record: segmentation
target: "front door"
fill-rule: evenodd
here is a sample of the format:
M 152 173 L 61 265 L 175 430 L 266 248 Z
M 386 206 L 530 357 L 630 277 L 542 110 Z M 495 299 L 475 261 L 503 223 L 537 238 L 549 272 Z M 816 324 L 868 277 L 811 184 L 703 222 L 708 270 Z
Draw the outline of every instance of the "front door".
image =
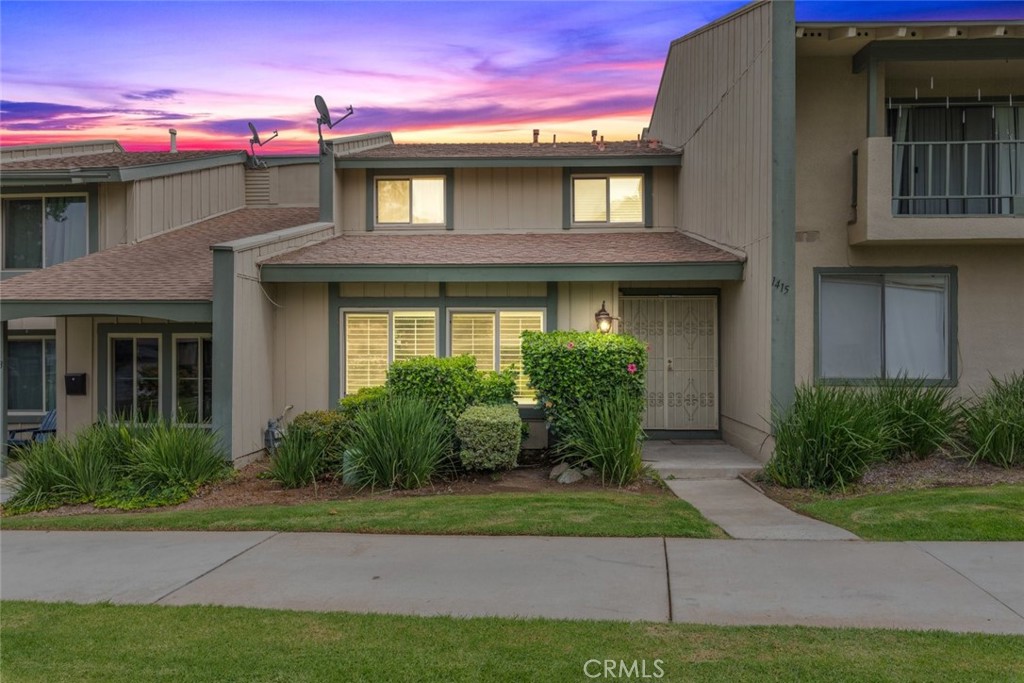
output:
M 656 430 L 715 430 L 719 429 L 718 381 L 717 296 L 699 296 L 622 297 L 621 302 L 621 332 L 634 336 L 648 344 L 647 399 L 644 428 Z

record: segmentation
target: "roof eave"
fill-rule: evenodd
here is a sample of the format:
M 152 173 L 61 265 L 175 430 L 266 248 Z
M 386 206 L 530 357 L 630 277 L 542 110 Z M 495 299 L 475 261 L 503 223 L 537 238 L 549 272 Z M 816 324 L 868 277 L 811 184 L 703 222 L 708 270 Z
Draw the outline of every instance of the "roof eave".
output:
M 565 156 L 507 157 L 451 157 L 364 159 L 336 158 L 335 167 L 339 169 L 373 169 L 456 168 L 555 167 L 598 167 L 679 166 L 681 162 L 681 153 L 670 154 L 596 157 Z

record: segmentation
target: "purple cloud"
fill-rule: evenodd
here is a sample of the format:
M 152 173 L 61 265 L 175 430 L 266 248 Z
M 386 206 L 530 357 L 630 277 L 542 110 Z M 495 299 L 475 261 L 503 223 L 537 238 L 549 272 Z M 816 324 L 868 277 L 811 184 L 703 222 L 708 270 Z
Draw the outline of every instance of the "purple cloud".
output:
M 164 88 L 132 93 L 133 92 L 122 93 L 123 98 L 132 100 L 159 101 L 169 99 L 180 93 L 180 91 L 172 89 Z

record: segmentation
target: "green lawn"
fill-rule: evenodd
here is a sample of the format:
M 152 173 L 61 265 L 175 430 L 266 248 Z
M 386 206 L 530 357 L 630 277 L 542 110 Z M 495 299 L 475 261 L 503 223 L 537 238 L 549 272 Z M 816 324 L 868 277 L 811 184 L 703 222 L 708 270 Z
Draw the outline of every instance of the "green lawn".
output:
M 724 538 L 725 534 L 687 503 L 672 497 L 616 492 L 559 492 L 527 494 L 510 493 L 469 496 L 448 495 L 340 500 L 290 506 L 259 506 L 191 511 L 170 510 L 153 512 L 97 514 L 58 517 L 16 516 L 3 518 L 3 529 L 146 530 L 252 530 L 432 534 L 657 537 Z
M 5 602 L 0 609 L 2 679 L 24 683 L 89 682 L 193 682 L 330 681 L 361 682 L 564 682 L 592 680 L 583 671 L 600 672 L 600 666 L 587 661 L 604 659 L 645 662 L 648 680 L 661 668 L 664 681 L 944 681 L 1020 681 L 1024 675 L 1024 638 L 1016 636 L 794 627 L 720 627 L 674 624 L 400 616 L 291 612 L 241 608 L 86 605 Z
M 823 500 L 796 505 L 798 511 L 849 530 L 865 539 L 892 541 L 1024 541 L 1024 485 L 996 485 L 988 487 L 920 489 Z

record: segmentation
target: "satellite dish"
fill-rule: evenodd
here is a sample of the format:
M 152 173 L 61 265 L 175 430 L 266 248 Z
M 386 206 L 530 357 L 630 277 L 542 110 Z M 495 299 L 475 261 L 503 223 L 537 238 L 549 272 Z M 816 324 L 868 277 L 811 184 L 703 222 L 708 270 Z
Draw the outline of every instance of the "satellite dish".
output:
M 257 157 L 255 153 L 255 146 L 262 146 L 278 136 L 278 131 L 274 129 L 273 135 L 265 140 L 261 140 L 258 132 L 254 124 L 250 121 L 248 126 L 252 136 L 249 141 L 250 145 L 251 161 L 254 168 L 261 168 L 266 166 Z
M 323 140 L 322 131 L 322 126 L 326 124 L 330 130 L 339 123 L 353 114 L 355 109 L 350 105 L 347 107 L 346 112 L 342 117 L 332 122 L 330 111 L 323 97 L 316 94 L 313 101 L 319 115 L 317 119 L 319 143 L 322 154 L 326 153 L 326 147 Z

